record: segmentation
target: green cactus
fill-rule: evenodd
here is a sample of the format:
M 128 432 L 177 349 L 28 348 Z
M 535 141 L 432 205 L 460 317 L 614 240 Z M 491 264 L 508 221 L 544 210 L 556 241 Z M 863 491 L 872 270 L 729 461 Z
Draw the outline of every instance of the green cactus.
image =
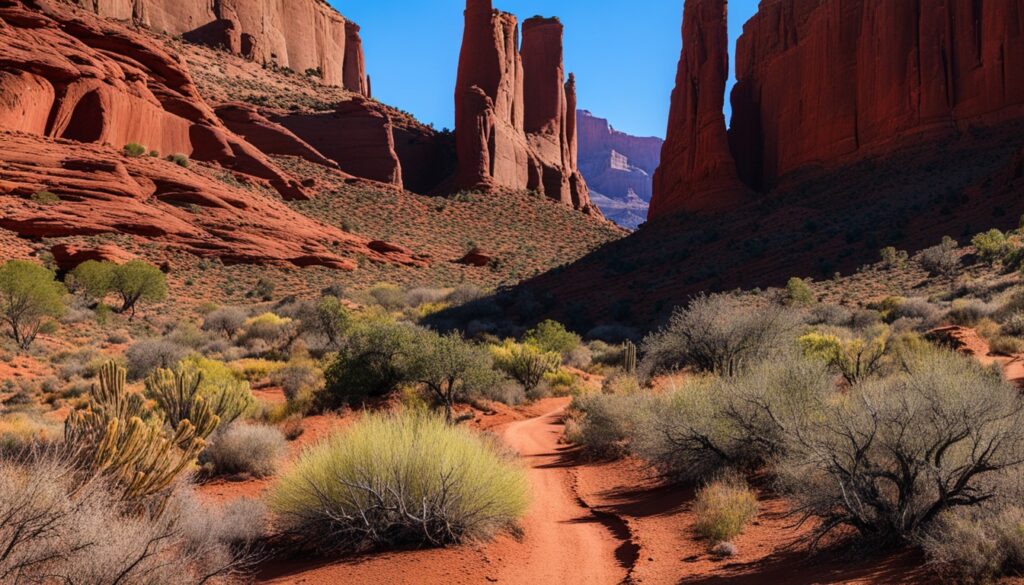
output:
M 205 446 L 205 441 L 196 434 L 196 429 L 189 420 L 184 420 L 171 431 L 166 430 L 161 421 L 152 419 L 141 396 L 127 392 L 125 386 L 126 372 L 112 361 L 101 367 L 98 386 L 92 387 L 86 407 L 74 410 L 65 422 L 65 441 L 67 446 L 76 449 L 75 458 L 90 477 L 102 477 L 113 481 L 123 489 L 123 496 L 126 501 L 139 503 L 145 499 L 160 495 L 183 470 L 194 462 Z
M 213 409 L 198 392 L 203 380 L 202 373 L 181 369 L 174 371 L 159 368 L 145 380 L 146 393 L 155 400 L 159 409 L 165 416 L 173 429 L 177 429 L 185 422 L 189 422 L 195 427 L 195 435 L 204 439 L 214 432 L 220 423 L 220 418 Z
M 632 374 L 637 372 L 637 346 L 631 341 L 626 341 L 623 353 L 623 367 L 626 372 Z

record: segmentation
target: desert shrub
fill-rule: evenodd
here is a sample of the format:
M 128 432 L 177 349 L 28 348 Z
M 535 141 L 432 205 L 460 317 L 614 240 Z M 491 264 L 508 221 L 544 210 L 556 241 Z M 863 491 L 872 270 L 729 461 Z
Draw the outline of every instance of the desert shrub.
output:
M 929 562 L 942 577 L 956 582 L 981 584 L 994 582 L 1001 576 L 1019 573 L 1024 567 L 1024 513 L 1017 506 L 996 512 L 975 510 L 943 513 L 921 538 L 921 543 Z
M 223 334 L 230 339 L 243 328 L 248 318 L 248 313 L 243 309 L 236 307 L 221 307 L 207 314 L 203 320 L 202 329 L 205 331 L 218 332 Z
M 1024 349 L 1024 341 L 1018 338 L 1000 335 L 989 338 L 990 351 L 995 354 L 1011 356 L 1021 353 Z
M 267 379 L 272 373 L 284 366 L 283 362 L 277 362 L 264 359 L 258 359 L 247 358 L 236 360 L 226 364 L 237 378 L 253 383 L 257 383 Z
M 785 454 L 788 448 L 789 435 L 800 422 L 817 416 L 836 392 L 827 370 L 821 365 L 793 355 L 783 359 L 763 362 L 739 376 L 727 379 L 703 377 L 685 380 L 682 385 L 654 398 L 649 417 L 639 425 L 631 449 L 670 478 L 683 481 L 705 480 L 726 469 L 755 469 Z
M 792 277 L 787 283 L 786 287 L 785 300 L 787 304 L 795 306 L 809 306 L 814 304 L 816 300 L 812 290 L 806 280 L 796 277 Z
M 382 283 L 374 286 L 367 293 L 374 303 L 389 311 L 395 311 L 403 309 L 408 306 L 408 300 L 404 291 L 400 288 L 390 284 Z
M 890 246 L 880 250 L 880 256 L 883 264 L 886 268 L 903 270 L 907 266 L 909 259 L 909 253 L 904 250 L 899 250 L 894 247 Z
M 76 288 L 80 288 L 85 294 L 94 299 L 101 300 L 108 294 L 112 286 L 115 265 L 110 262 L 103 262 L 92 260 L 88 260 L 77 267 L 71 272 L 70 277 Z
M 55 280 L 55 276 L 53 272 L 35 263 L 18 260 L 9 260 L 0 267 L 0 315 L 8 327 L 10 336 L 19 347 L 26 349 L 31 346 L 37 335 L 53 327 L 55 319 L 60 317 L 64 310 L 63 296 L 65 292 L 63 285 Z
M 565 357 L 581 344 L 581 337 L 567 330 L 562 324 L 552 320 L 545 320 L 527 332 L 524 341 L 534 345 L 544 351 L 557 353 Z
M 948 236 L 943 238 L 942 243 L 922 251 L 917 258 L 918 264 L 933 276 L 941 276 L 952 279 L 959 273 L 960 265 L 959 244 Z
M 807 357 L 822 360 L 837 370 L 848 384 L 856 384 L 881 372 L 886 365 L 890 352 L 890 344 L 891 332 L 887 326 L 879 326 L 870 331 L 866 331 L 861 335 L 853 336 L 840 331 L 835 333 L 810 332 L 799 338 L 798 342 Z
M 647 376 L 688 366 L 700 371 L 732 376 L 740 373 L 746 367 L 768 357 L 786 345 L 787 337 L 793 333 L 798 325 L 796 317 L 785 308 L 772 306 L 754 308 L 731 296 L 719 294 L 710 296 L 700 295 L 684 309 L 677 309 L 666 327 L 646 339 L 643 346 L 645 355 L 641 367 L 642 373 Z
M 60 201 L 60 198 L 55 194 L 46 190 L 42 190 L 36 192 L 31 195 L 31 200 L 42 205 L 51 205 Z
M 846 326 L 850 325 L 852 318 L 852 311 L 845 307 L 828 303 L 818 303 L 808 309 L 806 321 L 808 325 Z
M 522 385 L 528 395 L 538 388 L 545 374 L 557 369 L 561 361 L 561 355 L 551 352 L 546 352 L 531 344 L 519 344 L 509 340 L 500 346 L 492 347 L 491 351 L 495 367 L 517 382 Z
M 184 322 L 179 324 L 169 333 L 164 338 L 170 342 L 196 351 L 209 343 L 210 339 L 209 335 L 191 322 Z
M 899 543 L 914 537 L 947 510 L 975 506 L 995 496 L 999 479 L 1017 471 L 1024 457 L 1024 403 L 1016 390 L 1003 381 L 998 373 L 983 368 L 970 359 L 949 352 L 932 352 L 907 365 L 907 373 L 856 386 L 842 399 L 828 403 L 818 416 L 798 418 L 787 436 L 785 457 L 777 469 L 782 483 L 791 493 L 803 514 L 819 518 L 818 535 L 824 535 L 839 527 L 851 528 L 874 543 Z
M 584 394 L 576 396 L 573 400 L 570 411 L 576 413 L 573 432 L 567 431 L 567 438 L 572 442 L 581 446 L 588 455 L 599 457 L 621 457 L 629 451 L 629 440 L 635 436 L 637 425 L 642 423 L 651 402 L 650 396 L 632 393 L 630 394 Z
M 173 155 L 168 155 L 167 160 L 183 168 L 188 168 L 190 163 L 189 156 L 182 154 L 171 154 Z
M 0 414 L 0 459 L 18 454 L 25 453 L 37 448 L 41 445 L 54 444 L 61 436 L 61 425 L 49 420 L 37 411 L 16 411 Z
M 303 329 L 305 333 L 311 334 L 322 338 L 327 348 L 336 351 L 343 345 L 345 335 L 351 325 L 352 319 L 350 312 L 337 297 L 326 296 L 319 301 L 313 312 L 302 320 Z
M 491 384 L 487 385 L 480 389 L 479 393 L 482 398 L 512 406 L 516 406 L 528 400 L 524 388 L 517 382 L 510 379 L 498 380 Z
M 409 359 L 418 340 L 416 329 L 410 326 L 384 321 L 367 321 L 353 325 L 345 345 L 325 372 L 325 390 L 320 394 L 319 407 L 331 409 L 350 404 L 356 404 L 368 398 L 383 396 L 395 390 L 402 384 L 410 381 Z
M 908 319 L 921 320 L 926 326 L 935 325 L 940 315 L 940 309 L 926 299 L 922 298 L 909 298 L 904 300 L 892 309 L 889 315 L 889 320 L 894 321 L 901 319 Z
M 593 362 L 593 352 L 587 345 L 581 344 L 564 355 L 564 362 L 567 366 L 583 370 L 589 367 Z
M 133 317 L 139 304 L 143 302 L 157 302 L 165 299 L 167 295 L 167 289 L 166 276 L 156 267 L 141 260 L 133 260 L 124 264 L 114 267 L 110 289 L 121 298 L 122 303 L 117 312 L 122 313 L 130 312 Z
M 460 285 L 449 294 L 445 300 L 450 304 L 454 306 L 459 306 L 482 299 L 485 295 L 484 291 L 474 285 Z
M 270 476 L 275 472 L 286 447 L 286 439 L 280 430 L 270 426 L 235 423 L 227 426 L 213 435 L 200 460 L 211 464 L 215 473 L 220 475 L 245 473 L 258 477 Z
M 1024 337 L 1024 312 L 1015 313 L 1007 318 L 1001 326 L 1001 332 L 1006 335 L 1017 337 Z
M 156 338 L 137 341 L 128 347 L 125 353 L 125 359 L 127 363 L 129 377 L 134 380 L 142 379 L 158 368 L 173 369 L 183 359 L 188 355 L 188 349 L 165 339 Z
M 694 505 L 694 512 L 697 518 L 695 526 L 695 530 L 698 535 L 713 542 L 729 541 L 740 535 L 748 524 L 757 516 L 758 505 L 756 496 L 741 476 L 730 474 L 713 481 L 701 488 L 697 493 Z
M 278 348 L 289 342 L 295 330 L 295 323 L 291 319 L 279 316 L 270 312 L 268 312 L 246 320 L 241 338 L 244 342 L 253 347 Z
M 606 394 L 629 394 L 641 392 L 643 389 L 635 375 L 627 373 L 619 373 L 606 377 L 602 384 L 602 392 Z
M 312 360 L 293 360 L 270 374 L 270 380 L 273 385 L 281 387 L 288 401 L 293 402 L 303 396 L 311 396 L 322 388 L 324 383 L 324 375 Z
M 495 446 L 464 429 L 447 424 L 441 417 L 411 413 L 401 415 L 370 415 L 303 454 L 281 478 L 271 497 L 271 508 L 279 515 L 285 529 L 302 536 L 307 545 L 323 551 L 338 552 L 408 544 L 442 546 L 485 538 L 514 523 L 526 510 L 529 489 L 524 472 Z
M 977 299 L 960 299 L 954 302 L 946 317 L 951 322 L 957 325 L 968 326 L 973 326 L 985 319 L 992 317 L 996 310 L 995 306 Z
M 420 330 L 412 344 L 408 366 L 408 379 L 424 385 L 443 409 L 446 421 L 452 422 L 454 404 L 465 399 L 497 381 L 489 353 L 484 349 L 465 341 L 456 333 L 442 335 L 426 330 Z
M 1001 261 L 1012 251 L 1013 247 L 1004 233 L 997 229 L 993 229 L 986 232 L 977 234 L 971 241 L 971 245 L 975 248 L 980 258 L 988 264 L 993 265 Z
M 222 511 L 204 508 L 182 488 L 159 513 L 146 510 L 130 514 L 117 505 L 117 496 L 102 482 L 81 482 L 74 469 L 64 461 L 47 456 L 16 462 L 0 460 L 0 546 L 0 583 L 33 583 L 56 582 L 78 585 L 126 583 L 157 583 L 169 585 L 194 585 L 235 575 L 247 566 L 251 558 L 252 545 L 262 529 L 262 520 L 252 506 L 234 505 Z
M 423 305 L 432 305 L 441 304 L 445 302 L 451 293 L 448 289 L 427 288 L 421 287 L 410 289 L 406 294 L 406 298 L 407 302 L 410 307 L 419 307 Z
M 126 156 L 136 158 L 141 157 L 145 155 L 147 151 L 146 147 L 143 146 L 137 143 L 129 143 L 123 146 L 123 152 Z

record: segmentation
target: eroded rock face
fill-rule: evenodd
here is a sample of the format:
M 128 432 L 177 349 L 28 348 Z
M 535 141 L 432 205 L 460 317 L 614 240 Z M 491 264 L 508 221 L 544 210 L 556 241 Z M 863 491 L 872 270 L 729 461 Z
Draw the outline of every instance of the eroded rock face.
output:
M 230 103 L 217 106 L 215 110 L 218 116 L 230 130 L 241 136 L 264 153 L 271 154 L 297 156 L 318 164 L 335 168 L 340 168 L 336 162 L 325 157 L 313 147 L 284 127 L 267 119 L 252 105 L 243 103 Z
M 737 83 L 732 94 L 733 118 L 729 134 L 728 158 L 722 147 L 720 125 L 694 124 L 693 112 L 717 110 L 718 98 L 724 87 L 717 72 L 724 69 L 724 18 L 720 18 L 724 0 L 687 0 L 684 47 L 664 154 L 664 170 L 656 183 L 651 218 L 684 210 L 703 210 L 727 182 L 732 183 L 732 165 L 747 188 L 764 193 L 786 186 L 786 177 L 807 169 L 829 170 L 870 157 L 884 158 L 923 141 L 934 143 L 963 138 L 971 129 L 1024 119 L 1024 12 L 1024 0 L 924 0 L 902 1 L 846 0 L 764 0 L 737 43 Z M 695 66 L 708 75 L 694 74 Z
M 135 143 L 159 155 L 182 154 L 197 160 L 212 161 L 267 181 L 287 199 L 305 199 L 301 186 L 267 159 L 261 152 L 229 131 L 202 99 L 185 67 L 153 42 L 115 23 L 111 23 L 53 0 L 37 0 L 32 10 L 21 0 L 0 2 L 0 57 L 5 69 L 0 75 L 0 130 L 19 131 L 41 136 L 110 145 L 116 148 Z
M 663 140 L 655 137 L 638 137 L 623 133 L 613 128 L 607 119 L 600 118 L 585 110 L 575 112 L 579 138 L 579 168 L 591 190 L 591 197 L 606 217 L 625 227 L 632 229 L 645 221 L 652 194 L 653 176 L 659 164 Z
M 666 138 L 661 157 L 661 164 L 654 176 L 654 193 L 649 213 L 653 217 L 682 211 L 699 212 L 727 210 L 740 204 L 747 190 L 740 181 L 729 147 L 725 118 L 723 113 L 724 95 L 729 73 L 727 7 L 727 0 L 686 0 L 684 11 L 683 44 L 671 106 Z
M 600 214 L 591 204 L 587 187 L 576 166 L 576 127 L 569 114 L 575 109 L 575 83 L 572 77 L 566 81 L 562 55 L 563 26 L 558 19 L 535 17 L 524 22 L 522 49 L 519 45 L 518 21 L 515 16 L 494 9 L 490 0 L 468 0 L 465 15 L 465 29 L 456 88 L 456 145 L 458 168 L 455 182 L 457 188 L 487 190 L 499 187 L 534 190 L 574 208 Z
M 317 0 L 128 0 L 69 0 L 104 17 L 130 21 L 162 33 L 183 36 L 186 40 L 224 49 L 257 62 L 288 67 L 301 74 L 308 70 L 319 70 L 325 82 L 369 96 L 369 85 L 358 26 L 348 21 L 325 2 Z

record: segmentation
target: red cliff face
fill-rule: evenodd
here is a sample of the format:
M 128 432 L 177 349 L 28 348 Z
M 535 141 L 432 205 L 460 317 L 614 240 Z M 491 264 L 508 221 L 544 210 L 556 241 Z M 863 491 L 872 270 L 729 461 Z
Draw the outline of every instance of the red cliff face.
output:
M 701 212 L 727 209 L 740 203 L 746 190 L 738 177 L 735 163 L 730 153 L 723 110 L 725 89 L 729 74 L 727 18 L 727 0 L 688 0 L 685 5 L 683 28 L 683 45 L 671 107 L 667 134 L 661 157 L 661 164 L 654 176 L 654 193 L 649 212 L 650 218 L 680 211 Z
M 316 0 L 171 0 L 70 0 L 80 6 L 91 10 L 104 17 L 130 21 L 170 35 L 181 35 L 187 40 L 226 49 L 235 54 L 263 63 L 289 67 L 299 73 L 319 69 L 326 84 L 342 86 L 363 95 L 370 95 L 358 25 L 348 22 L 325 2 Z
M 693 112 L 712 111 L 724 86 L 716 73 L 703 78 L 694 68 L 696 56 L 723 54 L 726 44 L 724 23 L 714 18 L 726 4 L 721 0 L 687 0 L 684 29 L 685 47 L 676 89 L 661 180 L 656 182 L 651 218 L 692 208 L 691 202 L 709 198 L 716 188 L 699 184 L 710 162 L 720 169 L 734 164 L 745 186 L 765 193 L 784 185 L 787 175 L 806 168 L 830 169 L 871 156 L 881 158 L 922 141 L 937 141 L 960 137 L 970 128 L 1024 119 L 1024 9 L 1024 0 L 914 0 L 885 2 L 869 0 L 762 0 L 757 14 L 746 24 L 737 45 L 737 84 L 732 94 L 733 118 L 729 135 L 729 157 L 724 157 L 717 121 L 711 138 L 706 132 L 695 132 Z M 724 67 L 716 58 L 715 70 Z
M 575 106 L 575 81 L 566 81 L 562 55 L 563 26 L 557 19 L 531 18 L 524 23 L 522 49 L 519 45 L 518 20 L 512 15 L 494 10 L 490 0 L 468 0 L 465 15 L 465 31 L 456 84 L 456 144 L 458 167 L 455 183 L 458 188 L 487 190 L 499 187 L 534 190 L 577 209 L 599 214 L 591 204 L 586 184 L 576 167 L 576 128 L 569 114 Z

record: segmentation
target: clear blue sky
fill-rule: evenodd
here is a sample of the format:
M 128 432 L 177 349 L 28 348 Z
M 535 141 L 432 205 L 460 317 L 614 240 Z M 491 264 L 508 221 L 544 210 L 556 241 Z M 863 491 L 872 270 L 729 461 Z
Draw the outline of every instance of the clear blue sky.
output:
M 670 99 L 681 45 L 682 0 L 495 0 L 495 7 L 515 14 L 522 20 L 534 15 L 559 16 L 566 26 L 565 55 L 567 70 L 576 73 L 579 106 L 611 120 L 614 126 L 631 134 L 664 136 Z M 453 93 L 463 25 L 464 0 L 329 0 L 344 16 L 360 24 L 375 98 L 407 111 L 440 128 L 453 125 Z M 757 5 L 757 0 L 730 0 L 730 35 L 733 43 Z

